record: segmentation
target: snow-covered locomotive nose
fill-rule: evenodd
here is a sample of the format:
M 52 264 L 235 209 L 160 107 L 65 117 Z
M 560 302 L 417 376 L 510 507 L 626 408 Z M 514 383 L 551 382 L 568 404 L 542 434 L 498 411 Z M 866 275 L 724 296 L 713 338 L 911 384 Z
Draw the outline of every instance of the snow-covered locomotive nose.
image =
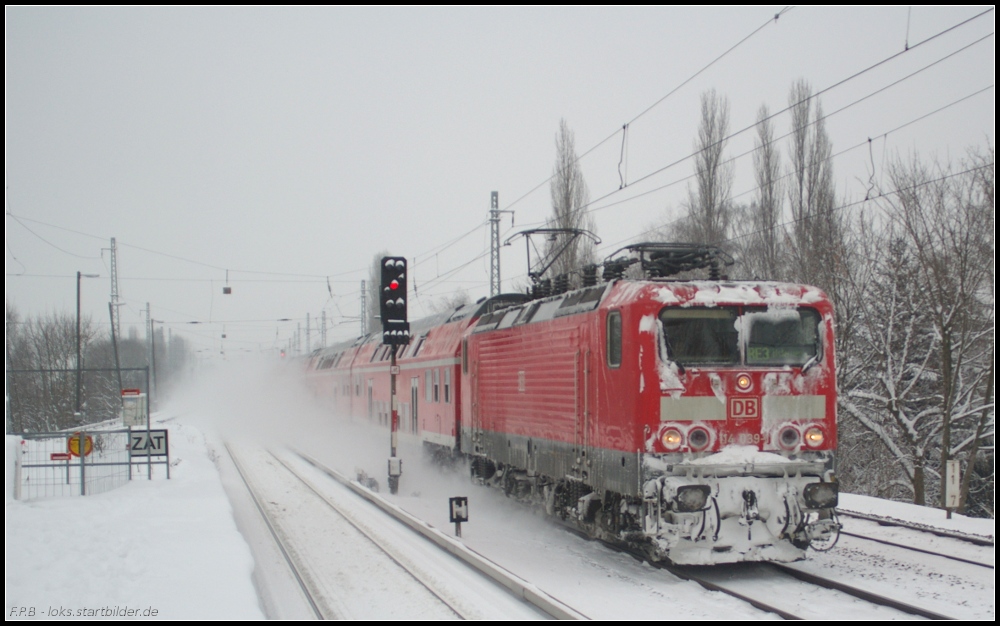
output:
M 675 563 L 705 564 L 743 560 L 767 560 L 788 561 L 803 558 L 805 549 L 814 540 L 827 540 L 840 526 L 823 512 L 837 505 L 837 483 L 823 479 L 828 475 L 825 461 L 795 461 L 773 454 L 760 452 L 750 446 L 735 446 L 693 462 L 675 458 L 673 463 L 650 456 L 646 461 L 659 476 L 644 483 L 643 494 L 646 511 L 643 530 L 650 541 L 650 549 Z

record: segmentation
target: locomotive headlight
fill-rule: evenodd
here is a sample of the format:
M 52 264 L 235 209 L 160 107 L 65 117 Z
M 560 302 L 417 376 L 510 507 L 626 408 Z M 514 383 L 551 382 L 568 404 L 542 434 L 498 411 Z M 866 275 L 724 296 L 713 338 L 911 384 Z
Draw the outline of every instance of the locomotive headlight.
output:
M 749 374 L 743 373 L 737 376 L 736 381 L 736 386 L 739 391 L 744 392 L 749 391 L 752 386 L 752 379 Z
M 661 443 L 666 450 L 670 451 L 674 451 L 680 448 L 683 442 L 683 436 L 679 430 L 675 428 L 667 428 L 661 435 Z
M 779 432 L 778 437 L 780 446 L 784 449 L 791 450 L 797 447 L 800 441 L 800 435 L 798 430 L 793 426 L 784 426 Z
M 817 447 L 823 444 L 824 440 L 824 436 L 823 431 L 819 428 L 814 426 L 806 430 L 804 437 L 806 444 L 811 447 Z
M 704 509 L 711 489 L 706 485 L 686 485 L 678 488 L 676 498 L 678 512 L 695 512 Z
M 694 427 L 688 433 L 688 442 L 691 449 L 695 451 L 700 451 L 708 447 L 711 439 L 709 432 L 704 427 Z
M 803 488 L 803 498 L 806 504 L 809 508 L 824 509 L 836 507 L 838 503 L 839 488 L 837 483 L 829 482 L 821 482 L 817 483 L 810 483 Z

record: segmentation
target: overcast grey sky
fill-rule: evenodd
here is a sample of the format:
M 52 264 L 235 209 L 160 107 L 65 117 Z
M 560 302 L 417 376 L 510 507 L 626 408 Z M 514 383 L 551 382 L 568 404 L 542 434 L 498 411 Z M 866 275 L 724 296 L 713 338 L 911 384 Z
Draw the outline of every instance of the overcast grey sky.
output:
M 983 12 L 986 8 L 825 8 L 776 6 L 725 8 L 93 8 L 5 7 L 5 295 L 23 314 L 75 310 L 75 272 L 101 274 L 82 283 L 83 310 L 106 326 L 110 278 L 107 247 L 117 239 L 123 324 L 140 326 L 147 301 L 155 319 L 208 353 L 233 355 L 284 346 L 308 312 L 315 321 L 325 309 L 332 339 L 358 334 L 359 287 L 374 254 L 384 249 L 411 260 L 412 318 L 461 287 L 474 299 L 489 294 L 488 213 L 491 190 L 516 214 L 503 220 L 505 237 L 522 228 L 541 225 L 551 210 L 548 187 L 560 118 L 574 131 L 578 153 L 599 146 L 580 162 L 592 197 L 602 257 L 636 239 L 651 225 L 676 218 L 691 172 L 700 94 L 711 87 L 729 99 L 732 132 L 751 127 L 760 104 L 783 110 L 792 81 L 803 77 L 819 92 L 833 146 L 837 190 L 846 200 L 860 200 L 888 159 L 911 155 L 957 161 L 969 147 L 995 141 L 995 12 L 924 41 Z M 523 242 L 502 251 L 504 289 L 522 285 L 526 271 Z M 734 195 L 752 190 L 751 156 L 736 159 Z M 753 147 L 752 131 L 731 138 L 726 154 L 739 156 Z M 630 121 L 622 173 L 629 185 L 620 192 L 621 126 Z M 774 120 L 780 135 L 789 129 L 787 113 Z M 895 54 L 896 58 L 843 82 Z M 222 295 L 228 272 L 232 295 Z

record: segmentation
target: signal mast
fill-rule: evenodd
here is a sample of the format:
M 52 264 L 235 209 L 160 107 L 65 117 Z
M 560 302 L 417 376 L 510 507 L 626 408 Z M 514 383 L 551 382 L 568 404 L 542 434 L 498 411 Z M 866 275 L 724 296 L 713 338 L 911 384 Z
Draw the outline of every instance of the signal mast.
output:
M 396 378 L 398 373 L 397 358 L 398 347 L 407 345 L 410 340 L 410 328 L 407 316 L 407 284 L 406 279 L 407 265 L 405 257 L 382 257 L 381 264 L 380 313 L 383 328 L 382 343 L 391 346 L 390 380 L 391 388 L 391 453 L 388 463 L 388 480 L 391 494 L 397 494 L 401 468 L 401 459 L 397 457 L 397 443 L 399 418 L 396 390 Z

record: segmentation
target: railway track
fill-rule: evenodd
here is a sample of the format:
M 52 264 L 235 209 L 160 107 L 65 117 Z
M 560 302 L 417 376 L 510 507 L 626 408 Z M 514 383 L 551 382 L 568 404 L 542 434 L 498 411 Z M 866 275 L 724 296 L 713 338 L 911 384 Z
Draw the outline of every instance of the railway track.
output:
M 950 569 L 936 569 L 932 561 L 920 561 L 918 556 L 896 557 L 904 551 L 894 546 L 892 550 L 867 548 L 848 535 L 854 546 L 792 565 L 795 572 L 764 564 L 743 564 L 735 567 L 691 568 L 687 571 L 670 571 L 675 575 L 732 597 L 724 603 L 705 592 L 681 591 L 671 579 L 652 576 L 619 561 L 598 556 L 583 544 L 560 546 L 563 542 L 542 539 L 541 552 L 559 551 L 560 569 L 534 567 L 535 559 L 525 568 L 520 560 L 511 560 L 502 543 L 493 540 L 506 531 L 491 526 L 485 535 L 483 521 L 477 516 L 475 530 L 461 542 L 432 528 L 424 519 L 449 532 L 435 507 L 426 507 L 454 489 L 438 489 L 435 496 L 408 494 L 401 503 L 419 519 L 395 506 L 396 499 L 384 498 L 308 456 L 281 455 L 325 493 L 334 485 L 319 472 L 333 479 L 406 525 L 429 534 L 428 539 L 446 550 L 472 554 L 478 563 L 482 553 L 505 564 L 483 566 L 498 571 L 502 584 L 513 597 L 530 603 L 535 595 L 543 602 L 556 600 L 538 590 L 542 587 L 558 596 L 567 591 L 566 597 L 585 609 L 576 609 L 555 601 L 557 608 L 548 611 L 539 609 L 532 617 L 608 617 L 607 608 L 575 596 L 562 577 L 548 578 L 551 572 L 577 572 L 606 571 L 607 583 L 625 582 L 624 595 L 643 588 L 665 601 L 678 603 L 684 612 L 707 617 L 698 610 L 699 594 L 706 594 L 701 606 L 732 612 L 739 603 L 789 619 L 827 619 L 832 615 L 849 619 L 982 618 L 991 611 L 969 608 L 950 592 L 927 581 L 943 579 L 954 585 L 967 585 L 970 576 L 983 577 L 968 570 L 982 570 L 981 566 L 955 563 Z M 636 597 L 625 613 L 642 620 L 654 614 L 636 608 L 644 601 Z M 534 544 L 541 536 L 537 527 L 527 542 Z M 575 562 L 560 555 L 579 554 L 584 560 Z M 624 593 L 620 585 L 608 585 L 617 594 Z M 405 542 L 430 544 L 411 537 Z M 914 589 L 923 589 L 926 583 L 927 592 L 913 593 Z M 855 565 L 864 565 L 862 571 L 856 571 Z M 472 544 L 479 553 L 467 548 Z
M 307 454 L 295 452 L 299 458 L 352 491 L 413 532 L 503 588 L 515 598 L 533 606 L 545 616 L 556 619 L 589 619 L 585 615 L 468 547 L 380 497 L 370 490 L 351 480 Z
M 868 536 L 842 530 L 840 534 L 847 536 L 866 541 L 874 542 L 909 551 L 916 552 L 956 561 L 988 569 L 995 569 L 995 565 L 959 556 L 938 551 L 930 550 L 885 539 Z
M 913 616 L 935 620 L 948 620 L 956 618 L 890 597 L 881 595 L 837 580 L 797 569 L 794 565 L 775 563 L 744 563 L 710 566 L 678 566 L 662 563 L 648 563 L 653 567 L 666 571 L 681 579 L 696 583 L 708 590 L 722 593 L 749 604 L 759 610 L 775 614 L 788 620 L 830 619 L 829 606 L 836 605 L 844 607 L 844 612 L 837 614 L 842 619 L 909 619 Z M 647 562 L 645 556 L 622 545 L 601 541 L 608 549 L 628 554 L 638 561 Z M 564 530 L 585 540 L 591 539 L 572 525 L 558 524 Z M 774 593 L 776 586 L 782 590 L 779 598 Z
M 937 620 L 953 618 L 891 598 L 883 596 L 827 578 L 807 573 L 786 565 L 773 563 L 749 563 L 722 567 L 662 566 L 665 570 L 683 579 L 695 582 L 710 590 L 721 592 L 747 602 L 761 610 L 777 614 L 785 619 L 830 619 L 830 605 L 842 606 L 844 611 L 837 614 L 838 619 L 904 619 L 914 616 Z M 781 588 L 781 594 L 775 594 L 775 588 Z M 858 604 L 859 599 L 868 605 Z
M 664 570 L 682 579 L 697 583 L 708 590 L 720 592 L 748 603 L 760 610 L 776 614 L 785 619 L 830 619 L 830 606 L 844 606 L 844 612 L 836 615 L 842 619 L 907 619 L 911 616 L 935 620 L 963 619 L 895 598 L 808 571 L 795 564 L 767 563 L 745 563 L 716 566 L 678 566 L 653 562 L 654 567 Z M 851 533 L 844 534 L 862 539 L 874 541 L 909 551 L 935 555 L 980 567 L 993 569 L 993 565 Z M 644 556 L 621 546 L 602 542 L 610 548 L 627 553 L 641 561 L 645 560 Z M 567 530 L 582 537 L 587 537 L 567 526 Z M 780 594 L 773 593 L 776 588 L 782 589 Z M 819 594 L 829 596 L 822 599 Z
M 888 517 L 838 509 L 837 514 L 842 517 L 846 517 L 874 522 L 881 526 L 904 528 L 934 535 L 940 537 L 954 539 L 985 547 L 995 547 L 994 538 L 985 536 L 939 528 L 926 525 Z
M 847 520 L 841 534 L 849 538 L 890 546 L 899 550 L 937 557 L 986 569 L 995 570 L 995 564 L 983 558 L 985 554 L 981 548 L 994 546 L 993 539 L 989 537 L 930 527 L 925 525 L 874 515 L 840 511 L 839 515 Z
M 586 617 L 511 575 L 503 577 L 502 586 L 496 585 L 497 574 L 484 579 L 482 562 L 473 572 L 455 565 L 453 549 L 446 555 L 440 547 L 416 536 L 411 529 L 392 523 L 386 524 L 385 515 L 357 498 L 357 492 L 368 491 L 354 483 L 352 492 L 310 475 L 295 463 L 265 451 L 227 447 L 246 487 L 251 493 L 261 516 L 266 519 L 270 532 L 316 619 L 483 619 L 582 618 Z M 350 488 L 351 482 L 312 460 L 311 464 Z M 443 535 L 444 543 L 455 541 Z
M 258 490 L 254 486 L 249 474 L 230 445 L 226 443 L 226 449 L 240 479 L 262 522 L 279 553 L 287 572 L 294 580 L 298 590 L 309 609 L 312 617 L 318 619 L 337 618 L 333 611 L 328 611 L 319 604 L 309 585 L 304 578 L 296 558 L 289 550 L 290 546 L 285 534 L 275 522 L 261 498 Z

